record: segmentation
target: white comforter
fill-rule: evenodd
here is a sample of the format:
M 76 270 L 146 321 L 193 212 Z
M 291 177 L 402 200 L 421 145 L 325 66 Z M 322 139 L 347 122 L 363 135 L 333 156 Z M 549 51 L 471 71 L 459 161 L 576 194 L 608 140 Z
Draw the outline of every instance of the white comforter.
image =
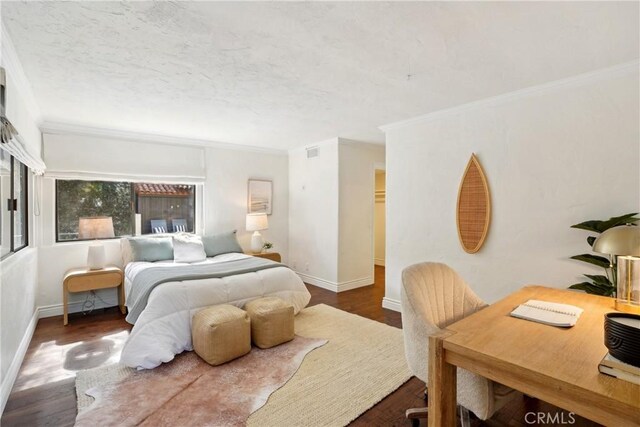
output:
M 187 350 L 192 350 L 191 331 L 191 320 L 194 313 L 207 306 L 226 303 L 241 307 L 248 301 L 263 296 L 277 296 L 293 304 L 296 314 L 309 303 L 310 295 L 299 276 L 289 268 L 277 267 L 254 272 L 226 277 L 163 283 L 155 288 L 150 294 L 147 305 L 135 324 L 121 354 L 121 362 L 130 367 L 150 369 L 173 359 L 175 355 Z M 155 265 L 169 266 L 174 265 L 179 266 L 184 264 L 168 261 L 155 263 L 141 262 L 132 262 L 125 267 L 125 293 L 129 294 L 136 274 Z M 224 262 L 248 256 L 234 253 L 207 259 L 204 263 Z

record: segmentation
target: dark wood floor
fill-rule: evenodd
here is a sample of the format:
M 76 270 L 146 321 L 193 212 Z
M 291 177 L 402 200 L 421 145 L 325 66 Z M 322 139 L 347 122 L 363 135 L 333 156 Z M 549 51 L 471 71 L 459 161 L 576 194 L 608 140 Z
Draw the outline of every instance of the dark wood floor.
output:
M 119 358 L 120 352 L 130 330 L 130 326 L 116 308 L 98 311 L 88 316 L 76 314 L 70 316 L 70 324 L 66 327 L 62 326 L 62 315 L 40 320 L 0 422 L 3 427 L 16 426 L 73 426 L 76 414 L 75 373 L 80 370 L 115 363 Z M 337 294 L 323 289 L 307 285 L 312 295 L 311 305 L 322 303 L 397 327 L 401 327 L 401 317 L 399 313 L 383 309 L 381 304 L 384 293 L 384 267 L 376 267 L 375 285 Z M 424 406 L 424 383 L 413 377 L 397 390 L 354 421 L 353 426 L 410 426 L 403 416 L 407 408 Z M 526 426 L 525 417 L 526 412 L 564 413 L 564 420 L 569 419 L 568 414 L 548 404 L 532 399 L 521 399 L 502 409 L 490 420 L 484 423 L 474 419 L 471 425 L 500 426 Z M 574 426 L 597 426 L 595 424 L 577 417 Z

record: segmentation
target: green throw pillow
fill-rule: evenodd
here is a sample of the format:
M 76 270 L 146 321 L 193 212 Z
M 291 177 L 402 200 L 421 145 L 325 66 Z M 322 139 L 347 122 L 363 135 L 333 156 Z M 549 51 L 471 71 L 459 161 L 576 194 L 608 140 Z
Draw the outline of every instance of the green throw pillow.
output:
M 243 253 L 243 249 L 239 244 L 236 237 L 236 229 L 230 232 L 207 236 L 203 236 L 202 240 L 207 257 L 213 257 L 217 255 L 236 252 Z
M 166 260 L 171 260 L 174 258 L 173 249 L 173 242 L 171 237 L 157 237 L 153 238 L 136 238 L 128 239 L 131 247 L 133 261 L 141 261 L 152 262 Z

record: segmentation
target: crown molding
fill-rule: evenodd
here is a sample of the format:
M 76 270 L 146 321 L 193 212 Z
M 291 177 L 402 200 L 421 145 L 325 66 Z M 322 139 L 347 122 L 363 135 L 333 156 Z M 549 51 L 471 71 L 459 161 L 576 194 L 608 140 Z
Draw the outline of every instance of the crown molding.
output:
M 385 143 L 383 142 L 379 143 L 375 142 L 363 141 L 347 138 L 339 137 L 332 137 L 334 138 L 327 139 L 317 142 L 295 147 L 288 150 L 289 153 L 293 153 L 313 148 L 318 148 L 323 146 L 338 145 L 350 145 L 362 148 L 373 150 L 385 150 Z
M 385 151 L 385 143 L 377 143 L 362 141 L 346 138 L 339 137 L 337 142 L 341 145 L 345 145 L 374 151 L 378 151 L 380 150 Z
M 132 131 L 88 126 L 66 122 L 44 120 L 39 127 L 42 133 L 53 134 L 68 134 L 95 137 L 130 141 L 147 142 L 169 145 L 180 145 L 210 148 L 215 148 L 239 151 L 254 152 L 266 154 L 287 156 L 288 152 L 284 150 L 239 144 L 227 143 L 210 140 L 197 139 L 184 137 L 160 134 L 138 132 Z
M 326 139 L 318 142 L 306 144 L 301 146 L 297 146 L 292 148 L 287 151 L 290 153 L 292 153 L 304 151 L 308 149 L 316 148 L 324 146 L 336 145 L 340 142 L 338 137 L 334 137 L 332 138 Z
M 42 122 L 42 115 L 41 110 L 38 105 L 31 85 L 27 78 L 14 46 L 11 38 L 7 31 L 5 24 L 0 21 L 1 52 L 2 64 L 5 67 L 7 75 L 16 85 L 19 96 L 24 102 L 29 112 L 36 124 Z M 9 102 L 12 94 L 8 93 L 7 98 Z
M 477 109 L 489 107 L 493 107 L 514 101 L 520 99 L 554 92 L 564 88 L 577 87 L 592 83 L 633 73 L 639 74 L 640 68 L 640 60 L 635 60 L 614 66 L 585 73 L 570 77 L 538 85 L 491 97 L 449 108 L 436 111 L 412 118 L 384 125 L 379 127 L 383 132 L 402 128 L 414 124 L 430 122 L 441 118 Z

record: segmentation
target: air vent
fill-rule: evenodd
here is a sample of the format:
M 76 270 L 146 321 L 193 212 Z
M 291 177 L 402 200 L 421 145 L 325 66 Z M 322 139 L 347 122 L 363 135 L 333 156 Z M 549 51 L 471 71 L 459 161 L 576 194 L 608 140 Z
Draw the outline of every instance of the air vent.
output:
M 306 149 L 307 157 L 307 158 L 311 158 L 318 157 L 319 154 L 318 147 L 310 147 Z

